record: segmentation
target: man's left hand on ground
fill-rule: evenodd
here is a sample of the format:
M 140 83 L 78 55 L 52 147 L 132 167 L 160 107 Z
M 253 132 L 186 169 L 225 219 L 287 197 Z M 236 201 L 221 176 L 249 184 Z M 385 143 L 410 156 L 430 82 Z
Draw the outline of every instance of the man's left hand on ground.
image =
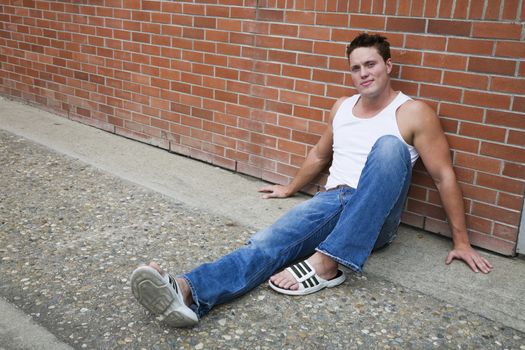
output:
M 455 249 L 451 250 L 447 256 L 445 263 L 449 264 L 455 259 L 463 260 L 474 272 L 478 272 L 489 273 L 492 269 L 492 264 L 485 258 L 479 254 L 479 253 L 469 246 L 470 247 L 453 248 Z

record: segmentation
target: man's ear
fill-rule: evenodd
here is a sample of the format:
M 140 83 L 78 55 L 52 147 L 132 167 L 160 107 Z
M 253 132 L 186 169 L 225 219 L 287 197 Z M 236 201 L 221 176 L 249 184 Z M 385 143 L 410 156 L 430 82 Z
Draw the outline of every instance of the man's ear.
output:
M 393 68 L 393 64 L 391 58 L 388 58 L 385 63 L 387 68 L 387 73 L 390 74 Z

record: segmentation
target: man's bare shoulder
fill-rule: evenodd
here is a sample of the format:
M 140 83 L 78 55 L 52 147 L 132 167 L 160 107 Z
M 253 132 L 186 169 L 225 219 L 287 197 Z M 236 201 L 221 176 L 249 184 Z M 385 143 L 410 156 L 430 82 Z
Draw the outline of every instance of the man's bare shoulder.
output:
M 409 100 L 401 105 L 398 110 L 397 115 L 398 122 L 406 125 L 410 125 L 410 129 L 414 129 L 423 126 L 431 125 L 439 121 L 436 113 L 433 108 L 421 101 L 417 100 Z
M 436 117 L 436 112 L 432 108 L 422 101 L 416 100 L 408 100 L 399 107 L 398 114 L 401 115 L 409 115 L 413 117 L 417 116 L 428 117 Z

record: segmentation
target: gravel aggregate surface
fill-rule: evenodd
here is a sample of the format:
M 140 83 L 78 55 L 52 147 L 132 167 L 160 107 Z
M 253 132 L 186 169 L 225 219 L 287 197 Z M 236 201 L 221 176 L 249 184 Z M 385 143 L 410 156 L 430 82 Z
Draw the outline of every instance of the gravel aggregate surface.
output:
M 153 259 L 174 274 L 186 271 L 202 263 L 215 259 L 244 244 L 255 231 L 229 219 L 198 210 L 171 198 L 129 182 L 0 129 L 0 296 L 15 305 L 62 341 L 78 349 L 516 349 L 525 350 L 525 334 L 499 323 L 491 321 L 456 305 L 452 305 L 369 274 L 359 275 L 349 273 L 349 278 L 342 286 L 304 297 L 290 297 L 279 295 L 263 285 L 234 302 L 216 308 L 193 329 L 170 329 L 148 314 L 132 297 L 128 278 L 135 267 Z

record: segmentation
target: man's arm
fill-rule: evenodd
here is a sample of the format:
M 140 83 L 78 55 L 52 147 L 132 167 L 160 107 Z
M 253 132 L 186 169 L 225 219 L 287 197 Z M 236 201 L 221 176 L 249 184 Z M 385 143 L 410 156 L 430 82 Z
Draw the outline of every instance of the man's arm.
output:
M 287 185 L 271 185 L 260 188 L 258 192 L 264 192 L 263 198 L 285 198 L 293 195 L 315 178 L 327 165 L 332 158 L 332 147 L 333 141 L 332 122 L 339 107 L 345 98 L 340 98 L 333 106 L 330 113 L 329 123 L 321 137 L 315 146 L 311 149 L 301 167 L 291 182 Z
M 470 246 L 465 220 L 463 197 L 453 169 L 450 154 L 449 146 L 437 116 L 433 109 L 421 102 L 413 101 L 402 107 L 399 112 L 410 118 L 411 130 L 413 130 L 413 145 L 417 150 L 427 170 L 435 183 L 440 195 L 441 200 L 446 213 L 451 230 L 454 247 L 449 253 L 446 259 L 447 265 L 455 259 L 461 259 L 468 264 L 472 270 L 476 272 L 481 271 L 487 274 L 492 269 L 492 265 Z

